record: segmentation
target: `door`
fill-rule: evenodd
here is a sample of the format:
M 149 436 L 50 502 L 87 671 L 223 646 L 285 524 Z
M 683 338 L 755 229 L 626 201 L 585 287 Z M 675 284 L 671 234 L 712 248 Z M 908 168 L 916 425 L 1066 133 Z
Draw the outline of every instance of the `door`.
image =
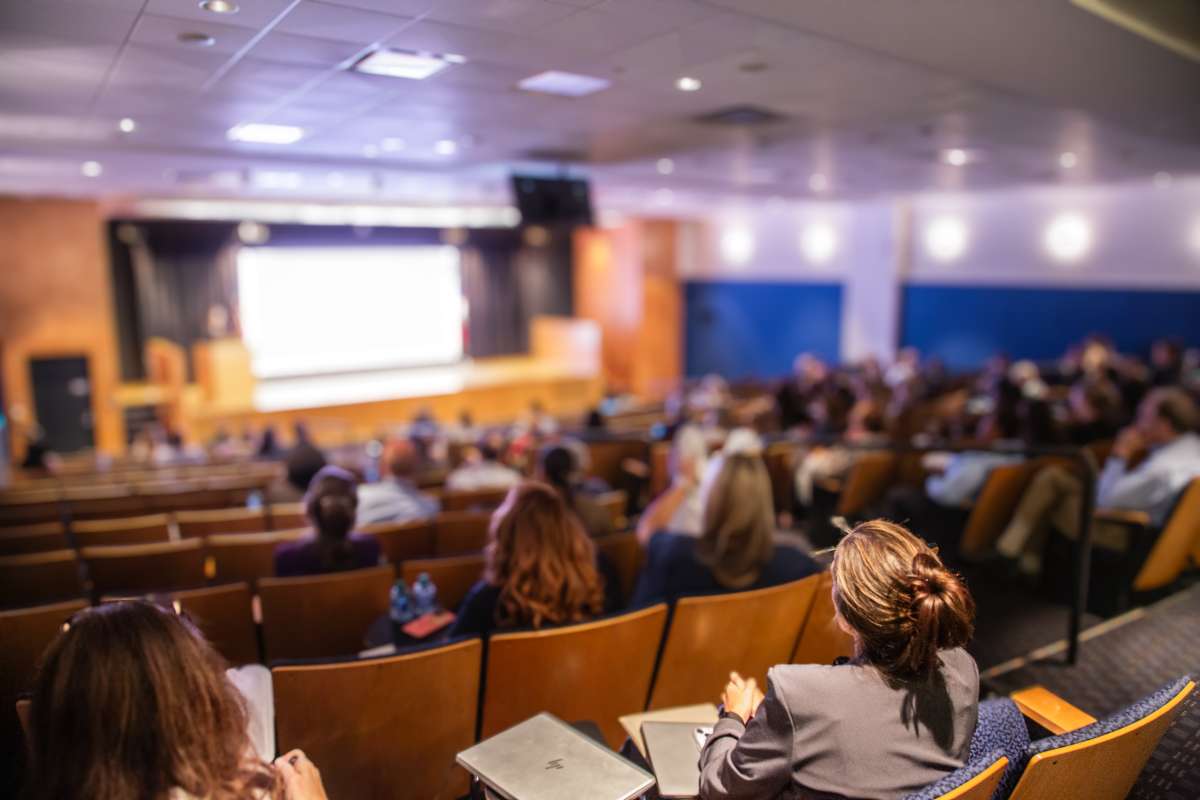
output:
M 40 358 L 31 359 L 30 365 L 37 422 L 44 431 L 49 449 L 57 453 L 68 453 L 90 448 L 94 445 L 94 425 L 87 357 Z

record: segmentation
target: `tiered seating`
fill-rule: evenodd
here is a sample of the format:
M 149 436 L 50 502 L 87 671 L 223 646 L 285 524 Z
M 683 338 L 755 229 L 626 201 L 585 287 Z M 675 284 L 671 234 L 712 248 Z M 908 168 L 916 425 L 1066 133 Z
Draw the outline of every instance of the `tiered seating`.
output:
M 483 511 L 444 511 L 437 515 L 434 530 L 434 555 L 445 556 L 467 554 L 481 551 L 486 544 L 488 528 L 492 513 Z
M 219 582 L 245 582 L 256 589 L 260 579 L 274 577 L 274 553 L 279 544 L 307 536 L 306 530 L 293 530 L 261 533 L 242 533 L 210 535 L 203 540 L 208 559 L 205 571 L 210 578 Z
M 264 578 L 257 581 L 262 613 L 262 632 L 267 659 L 313 658 L 351 654 L 364 649 L 364 636 L 370 624 L 389 611 L 390 590 L 396 576 L 391 565 L 318 576 L 287 578 Z
M 85 593 L 75 550 L 56 550 L 29 554 L 0 557 L 0 607 L 30 606 L 83 597 Z
M 181 541 L 117 546 L 87 547 L 80 550 L 80 555 L 87 566 L 94 592 L 100 595 L 132 592 L 139 593 L 201 587 L 205 582 L 205 558 L 202 542 L 194 539 Z

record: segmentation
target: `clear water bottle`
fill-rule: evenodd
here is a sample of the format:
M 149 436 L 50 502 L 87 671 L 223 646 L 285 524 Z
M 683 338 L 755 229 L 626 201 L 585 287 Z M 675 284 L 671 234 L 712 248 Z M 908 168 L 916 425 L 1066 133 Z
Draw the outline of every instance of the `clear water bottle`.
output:
M 389 616 L 394 623 L 403 624 L 408 622 L 417 616 L 413 603 L 409 596 L 408 588 L 404 580 L 400 578 L 391 589 Z
M 430 613 L 436 610 L 437 596 L 437 589 L 427 572 L 421 572 L 415 582 L 412 589 L 414 610 L 417 616 Z
M 258 489 L 250 492 L 247 498 L 247 508 L 254 510 L 262 509 L 263 505 L 263 494 Z

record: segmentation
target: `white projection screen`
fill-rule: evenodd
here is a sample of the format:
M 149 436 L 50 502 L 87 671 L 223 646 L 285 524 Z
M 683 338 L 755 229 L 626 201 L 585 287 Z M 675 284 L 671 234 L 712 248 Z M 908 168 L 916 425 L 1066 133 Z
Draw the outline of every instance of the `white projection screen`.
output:
M 238 299 L 243 339 L 251 354 L 255 377 L 265 379 L 444 364 L 460 361 L 463 355 L 463 310 L 459 250 L 449 246 L 362 247 L 243 247 L 237 254 Z

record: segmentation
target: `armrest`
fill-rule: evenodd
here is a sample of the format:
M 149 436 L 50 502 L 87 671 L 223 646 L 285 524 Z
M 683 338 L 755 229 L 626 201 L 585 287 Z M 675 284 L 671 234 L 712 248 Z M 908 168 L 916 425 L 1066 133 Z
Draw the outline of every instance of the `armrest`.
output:
M 1095 718 L 1067 702 L 1042 686 L 1036 685 L 1014 693 L 1009 697 L 1017 706 L 1024 716 L 1035 722 L 1053 734 L 1058 735 L 1087 726 L 1095 722 Z
M 836 478 L 819 478 L 814 481 L 814 485 L 827 492 L 834 494 L 840 494 L 843 487 L 843 481 Z
M 1151 521 L 1147 512 L 1115 509 L 1101 509 L 1094 512 L 1093 519 L 1133 527 L 1151 528 Z

